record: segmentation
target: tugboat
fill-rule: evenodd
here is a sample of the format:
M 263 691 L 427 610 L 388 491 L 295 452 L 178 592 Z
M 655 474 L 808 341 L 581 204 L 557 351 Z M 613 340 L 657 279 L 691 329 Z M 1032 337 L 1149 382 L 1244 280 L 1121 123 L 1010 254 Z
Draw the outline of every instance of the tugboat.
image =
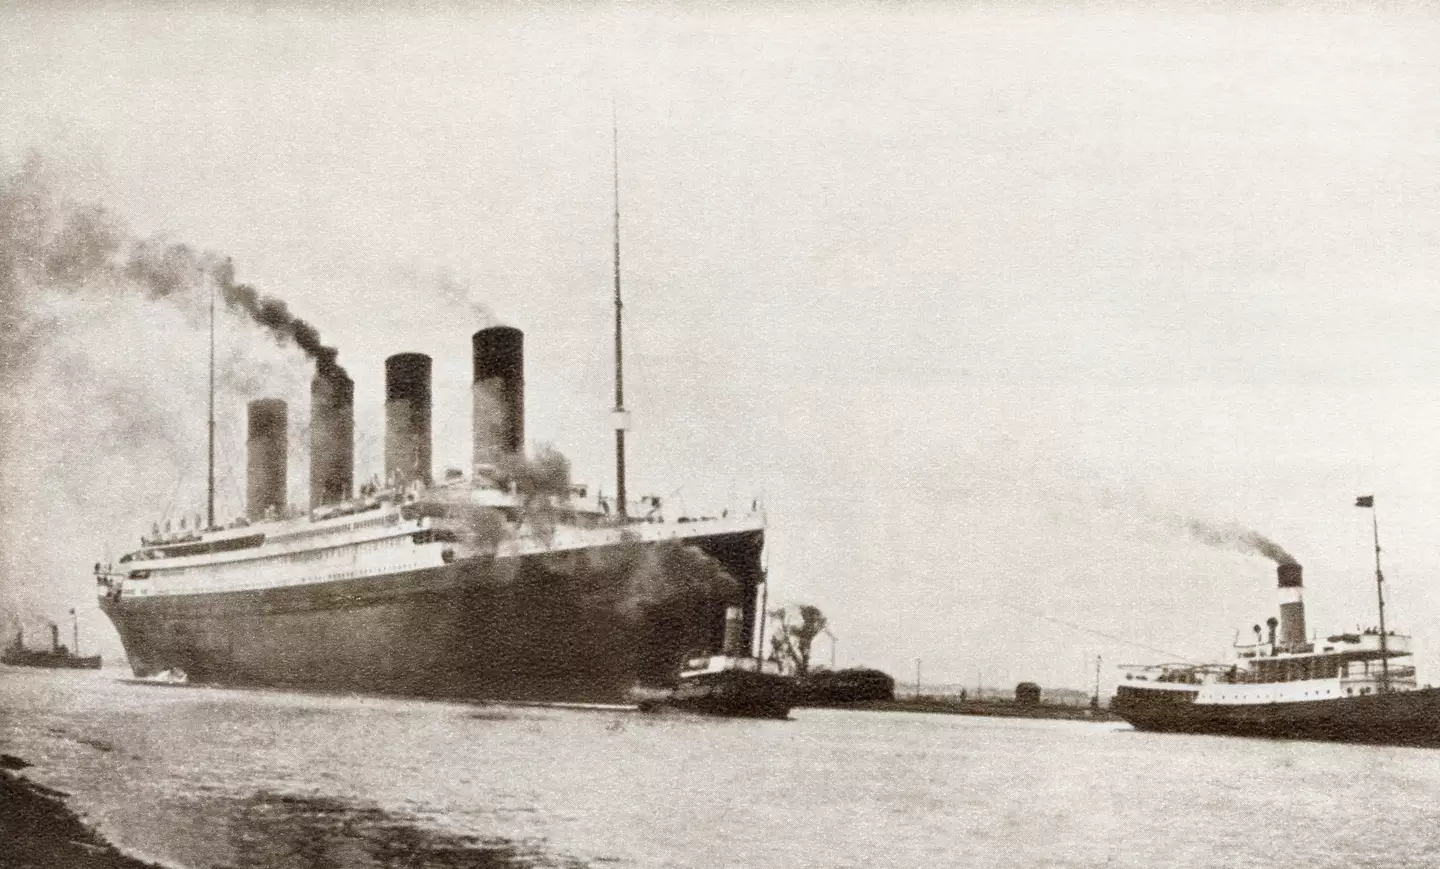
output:
M 1302 567 L 1295 563 L 1280 563 L 1277 570 L 1281 602 L 1279 619 L 1270 618 L 1268 639 L 1262 642 L 1262 627 L 1254 625 L 1255 643 L 1235 646 L 1238 662 L 1229 666 L 1214 664 L 1174 664 L 1121 667 L 1127 671 L 1112 702 L 1110 710 L 1140 730 L 1440 747 L 1440 689 L 1417 687 L 1413 665 L 1392 666 L 1390 661 L 1411 656 L 1411 637 L 1385 629 L 1383 574 L 1380 567 L 1378 522 L 1374 522 L 1379 626 L 1361 631 L 1327 636 L 1323 642 L 1307 640 L 1302 595 Z M 1356 506 L 1374 509 L 1373 495 L 1357 498 Z
M 13 641 L 0 655 L 0 662 L 7 665 L 71 669 L 99 669 L 101 665 L 101 655 L 84 657 L 74 653 L 58 641 L 58 626 L 50 622 L 51 640 L 51 648 L 47 650 L 31 650 L 24 647 L 23 629 L 18 630 Z M 75 634 L 74 644 L 78 652 L 78 620 L 74 626 Z M 76 614 L 71 610 L 72 617 Z
M 783 673 L 778 663 L 742 653 L 741 645 L 742 609 L 734 606 L 727 608 L 723 648 L 720 654 L 688 657 L 682 666 L 676 687 L 665 698 L 644 700 L 639 704 L 642 711 L 676 710 L 712 716 L 780 719 L 787 719 L 796 699 L 796 679 Z

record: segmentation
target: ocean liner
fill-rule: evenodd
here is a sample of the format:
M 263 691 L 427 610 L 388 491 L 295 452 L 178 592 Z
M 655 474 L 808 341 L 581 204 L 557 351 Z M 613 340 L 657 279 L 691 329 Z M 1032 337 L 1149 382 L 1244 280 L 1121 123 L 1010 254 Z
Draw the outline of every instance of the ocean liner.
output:
M 287 405 L 272 398 L 248 404 L 246 517 L 221 527 L 214 520 L 214 366 L 212 314 L 209 506 L 205 522 L 175 531 L 156 529 L 116 563 L 95 565 L 99 604 L 117 629 L 136 677 L 182 671 L 190 683 L 311 688 L 451 698 L 590 703 L 630 703 L 650 689 L 674 688 L 682 665 L 696 653 L 721 647 L 728 607 L 739 606 L 744 636 L 756 633 L 765 519 L 759 503 L 709 516 L 676 516 L 660 498 L 627 499 L 626 483 L 617 181 L 615 221 L 615 397 L 616 493 L 608 498 L 575 486 L 524 455 L 523 334 L 506 325 L 473 333 L 473 468 L 431 480 L 430 357 L 408 352 L 385 360 L 385 480 L 353 492 L 353 385 L 335 366 L 319 366 L 311 388 L 309 511 L 296 512 L 285 507 Z
M 1237 660 L 1232 664 L 1173 664 L 1125 667 L 1110 710 L 1141 730 L 1425 746 L 1440 746 L 1440 689 L 1417 686 L 1415 666 L 1390 662 L 1411 656 L 1411 637 L 1385 629 L 1383 579 L 1379 565 L 1378 524 L 1376 528 L 1376 569 L 1379 627 L 1307 639 L 1302 592 L 1302 567 L 1286 562 L 1277 567 L 1280 598 L 1279 618 L 1267 619 L 1268 637 L 1257 624 L 1254 643 L 1235 644 Z M 1373 496 L 1359 498 L 1357 506 L 1373 508 Z

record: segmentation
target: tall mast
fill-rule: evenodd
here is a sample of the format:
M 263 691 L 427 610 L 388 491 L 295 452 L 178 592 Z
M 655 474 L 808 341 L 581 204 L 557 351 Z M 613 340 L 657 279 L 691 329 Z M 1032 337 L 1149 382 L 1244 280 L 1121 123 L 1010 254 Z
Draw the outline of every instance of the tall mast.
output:
M 1374 538 L 1379 626 L 1382 673 L 1381 693 L 1388 692 L 1390 685 L 1388 675 L 1388 652 L 1385 619 L 1385 608 L 1383 578 L 1380 560 L 1381 548 L 1378 539 L 1378 511 L 1372 507 L 1372 527 Z
M 627 423 L 623 394 L 622 303 L 620 269 L 620 212 L 618 188 L 618 124 L 614 102 L 612 100 L 612 140 L 614 215 L 614 302 L 615 314 L 614 337 L 615 393 L 614 413 L 616 456 L 617 516 L 623 521 L 627 514 L 627 503 L 625 461 L 625 434 Z
M 1388 692 L 1390 687 L 1388 669 L 1388 640 L 1386 634 L 1384 611 L 1385 608 L 1383 578 L 1381 567 L 1381 548 L 1378 537 L 1378 511 L 1375 506 L 1374 495 L 1356 497 L 1355 507 L 1371 509 L 1375 557 L 1380 644 L 1382 671 L 1381 693 Z
M 214 409 L 215 387 L 215 303 L 214 282 L 207 273 L 206 278 L 209 291 L 210 320 L 209 325 L 209 375 L 208 398 L 208 456 L 207 479 L 207 518 L 206 529 L 214 528 L 215 464 L 215 414 Z

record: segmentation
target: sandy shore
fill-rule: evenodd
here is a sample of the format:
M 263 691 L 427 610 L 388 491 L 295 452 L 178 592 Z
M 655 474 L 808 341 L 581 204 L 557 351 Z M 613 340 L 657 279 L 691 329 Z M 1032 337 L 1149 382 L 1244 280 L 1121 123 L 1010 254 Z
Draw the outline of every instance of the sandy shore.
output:
M 159 865 L 134 859 L 120 852 L 89 827 L 65 803 L 66 794 L 29 781 L 17 771 L 30 764 L 11 755 L 0 753 L 0 838 L 5 853 L 0 863 L 19 869 L 161 869 Z

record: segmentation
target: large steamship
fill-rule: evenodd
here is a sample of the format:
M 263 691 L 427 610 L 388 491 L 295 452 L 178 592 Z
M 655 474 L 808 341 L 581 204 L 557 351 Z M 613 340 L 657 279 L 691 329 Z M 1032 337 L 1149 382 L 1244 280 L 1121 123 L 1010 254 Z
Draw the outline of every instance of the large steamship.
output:
M 1234 664 L 1174 664 L 1126 667 L 1110 709 L 1139 730 L 1428 746 L 1440 746 L 1440 689 L 1418 687 L 1414 665 L 1391 662 L 1411 657 L 1411 637 L 1385 629 L 1383 577 L 1379 569 L 1377 532 L 1377 588 L 1380 614 L 1379 627 L 1322 637 L 1307 637 L 1303 597 L 1303 576 L 1300 564 L 1278 565 L 1279 618 L 1267 618 L 1268 634 L 1256 624 L 1254 643 L 1236 644 Z M 1372 498 L 1360 498 L 1359 506 L 1373 506 Z
M 615 389 L 616 493 L 609 499 L 582 490 L 538 492 L 513 471 L 524 464 L 524 335 L 512 326 L 489 327 L 473 334 L 473 461 L 471 471 L 431 480 L 431 358 L 414 352 L 390 356 L 385 363 L 385 484 L 353 489 L 353 383 L 337 366 L 319 366 L 311 387 L 310 510 L 296 514 L 286 509 L 287 406 L 274 398 L 248 404 L 246 517 L 221 528 L 214 520 L 213 297 L 212 302 L 210 504 L 206 521 L 190 531 L 155 531 L 116 564 L 95 565 L 100 606 L 115 625 L 137 677 L 180 671 L 193 683 L 314 688 L 453 698 L 628 704 L 676 684 L 682 664 L 696 653 L 721 648 L 728 618 L 747 639 L 756 634 L 765 521 L 758 503 L 703 517 L 671 516 L 659 498 L 627 499 L 625 483 L 618 196 L 617 184 L 615 254 Z
M 285 516 L 287 408 L 280 400 L 264 399 L 248 404 L 247 518 L 229 525 L 145 536 L 139 549 L 96 569 L 101 609 L 112 619 L 137 677 L 180 669 L 195 683 L 305 686 L 432 696 L 586 702 L 625 702 L 635 686 L 669 686 L 689 652 L 720 647 L 728 603 L 742 606 L 744 632 L 754 632 L 765 522 L 757 505 L 716 517 L 667 517 L 658 498 L 630 504 L 581 493 L 537 511 L 498 468 L 523 446 L 522 333 L 511 327 L 493 327 L 473 334 L 476 473 L 468 477 L 430 481 L 430 358 L 405 353 L 386 359 L 385 477 L 395 484 L 351 496 L 353 408 L 349 379 L 319 376 L 312 383 L 310 511 Z

